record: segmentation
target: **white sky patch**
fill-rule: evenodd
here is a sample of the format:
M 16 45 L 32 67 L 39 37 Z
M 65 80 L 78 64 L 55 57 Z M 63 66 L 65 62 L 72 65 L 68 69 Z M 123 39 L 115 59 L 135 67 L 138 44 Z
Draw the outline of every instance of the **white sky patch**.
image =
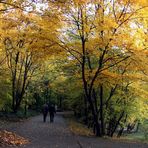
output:
M 27 12 L 31 12 L 35 10 L 36 11 L 40 13 L 41 13 L 48 8 L 48 3 L 38 3 L 40 2 L 36 3 L 34 1 L 31 5 L 26 7 L 25 9 Z
M 41 12 L 47 9 L 48 8 L 48 4 L 46 3 L 42 4 L 44 3 L 40 4 L 42 3 L 37 3 L 36 6 L 36 10 L 39 12 Z

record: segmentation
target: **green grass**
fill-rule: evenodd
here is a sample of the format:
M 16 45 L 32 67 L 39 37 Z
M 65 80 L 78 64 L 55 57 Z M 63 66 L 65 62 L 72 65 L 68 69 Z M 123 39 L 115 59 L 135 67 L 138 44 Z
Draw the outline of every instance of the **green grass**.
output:
M 8 121 L 13 121 L 11 122 L 15 121 L 14 122 L 20 121 L 27 118 L 38 115 L 39 113 L 39 112 L 32 110 L 28 110 L 26 115 L 25 116 L 24 111 L 21 110 L 16 113 L 16 114 L 8 112 L 9 113 L 4 112 L 0 112 L 0 119 Z
M 20 111 L 15 115 L 19 118 L 27 118 L 38 115 L 40 113 L 34 110 L 28 110 L 26 116 L 23 111 Z
M 127 134 L 124 136 L 122 136 L 128 139 L 140 141 L 148 143 L 148 121 L 145 121 L 144 123 L 140 125 L 138 132 Z
M 85 125 L 80 122 L 78 122 L 78 120 L 71 114 L 67 114 L 69 115 L 64 115 L 64 119 L 65 118 L 70 129 L 73 133 L 77 135 L 90 136 L 94 136 L 93 131 L 92 133 L 92 129 L 88 129 Z M 148 122 L 146 121 L 147 122 L 143 122 L 145 123 L 140 125 L 139 130 L 138 132 L 130 133 L 124 133 L 120 138 L 116 138 L 116 135 L 113 139 L 115 138 L 117 141 L 117 139 L 120 140 L 126 140 L 130 141 L 141 142 L 148 143 Z M 105 138 L 109 138 L 111 137 L 107 137 Z
M 141 132 L 137 132 L 137 133 L 126 134 L 125 136 L 122 136 L 128 139 L 134 140 L 145 141 L 146 140 L 144 135 L 145 134 Z

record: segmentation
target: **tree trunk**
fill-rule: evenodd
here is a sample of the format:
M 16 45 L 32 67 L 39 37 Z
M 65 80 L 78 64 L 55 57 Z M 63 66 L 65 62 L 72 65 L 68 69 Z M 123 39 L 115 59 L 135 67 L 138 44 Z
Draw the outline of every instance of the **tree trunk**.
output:
M 119 131 L 117 137 L 120 138 L 123 132 L 124 128 L 123 126 Z
M 102 136 L 101 133 L 101 129 L 100 124 L 98 120 L 98 115 L 96 114 L 93 115 L 94 119 L 94 130 L 93 128 L 94 133 L 97 137 L 101 137 Z
M 101 128 L 101 134 L 104 135 L 105 133 L 104 125 L 104 121 L 103 108 L 103 85 L 101 85 L 100 88 L 100 114 Z
M 124 111 L 123 110 L 120 116 L 116 122 L 114 127 L 112 131 L 110 136 L 113 137 L 113 135 L 115 132 L 117 128 L 120 123 L 120 122 L 124 115 Z
M 140 124 L 139 121 L 138 121 L 135 132 L 138 132 Z
M 89 99 L 88 99 L 92 113 L 94 122 L 94 131 L 95 135 L 101 137 L 100 122 L 99 124 L 98 115 L 98 111 L 96 110 L 92 100 L 91 96 L 89 96 Z
M 86 126 L 88 123 L 88 102 L 86 97 L 85 96 L 84 94 L 84 107 L 85 107 L 84 111 L 85 117 L 84 122 Z

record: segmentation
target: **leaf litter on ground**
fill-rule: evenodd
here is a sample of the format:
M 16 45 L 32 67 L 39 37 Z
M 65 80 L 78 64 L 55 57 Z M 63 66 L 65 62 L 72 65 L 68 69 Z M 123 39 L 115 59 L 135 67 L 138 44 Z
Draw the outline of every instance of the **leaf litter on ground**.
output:
M 12 132 L 11 132 L 4 130 L 2 131 L 0 131 L 0 145 L 12 145 L 17 146 L 24 145 L 29 143 L 29 140 L 22 137 Z

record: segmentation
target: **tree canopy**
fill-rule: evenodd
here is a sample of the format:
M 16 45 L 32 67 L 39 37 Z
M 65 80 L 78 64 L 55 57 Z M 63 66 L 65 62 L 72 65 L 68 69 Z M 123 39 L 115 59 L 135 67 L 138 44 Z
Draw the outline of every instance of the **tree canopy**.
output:
M 82 117 L 85 124 L 92 127 L 96 136 L 105 136 L 103 135 L 113 136 L 117 129 L 120 129 L 118 135 L 122 133 L 125 126 L 146 120 L 148 115 L 148 91 L 147 91 L 148 77 L 148 4 L 147 0 L 84 0 L 21 0 L 1 0 L 0 4 L 0 55 L 1 59 L 0 64 L 0 79 L 1 83 L 0 90 L 1 95 L 0 102 L 1 109 L 7 109 L 16 112 L 24 105 L 25 95 L 29 95 L 28 101 L 31 106 L 35 105 L 40 106 L 45 102 L 53 102 L 58 104 L 60 108 L 73 110 L 77 116 Z M 6 87 L 8 89 L 3 92 Z

